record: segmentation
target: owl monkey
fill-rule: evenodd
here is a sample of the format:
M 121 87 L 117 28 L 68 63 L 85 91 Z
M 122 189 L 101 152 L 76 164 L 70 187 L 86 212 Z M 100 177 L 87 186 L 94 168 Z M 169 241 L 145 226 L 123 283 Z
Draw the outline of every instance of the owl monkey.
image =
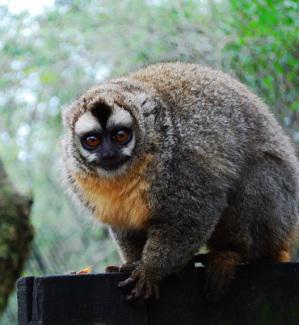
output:
M 298 162 L 289 139 L 263 102 L 243 85 L 224 73 L 195 64 L 178 62 L 152 65 L 123 77 L 105 82 L 89 90 L 63 111 L 65 134 L 63 141 L 63 156 L 64 174 L 75 201 L 87 208 L 96 218 L 108 225 L 120 249 L 125 265 L 134 266 L 131 275 L 118 285 L 128 290 L 126 299 L 147 298 L 157 294 L 158 284 L 165 276 L 180 272 L 204 244 L 211 250 L 206 256 L 206 294 L 212 298 L 221 294 L 230 281 L 238 264 L 264 261 L 283 262 L 290 261 L 291 252 L 298 213 Z

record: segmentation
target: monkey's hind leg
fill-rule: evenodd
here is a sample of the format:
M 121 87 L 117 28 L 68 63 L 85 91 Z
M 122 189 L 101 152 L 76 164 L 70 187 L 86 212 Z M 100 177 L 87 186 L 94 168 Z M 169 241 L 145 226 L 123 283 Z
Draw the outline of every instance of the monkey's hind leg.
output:
M 267 256 L 263 257 L 262 257 L 255 262 L 259 263 L 280 263 L 291 262 L 292 258 L 292 256 L 290 244 L 289 242 L 286 242 L 282 247 L 278 248 L 277 249 L 270 252 Z
M 265 155 L 264 159 L 256 160 L 243 175 L 238 188 L 231 199 L 229 208 L 224 212 L 209 241 L 209 246 L 212 250 L 210 260 L 207 266 L 207 297 L 220 295 L 233 277 L 236 265 L 242 262 L 257 263 L 290 262 L 291 251 L 298 212 L 297 199 L 297 185 L 294 173 L 290 167 L 280 159 L 275 159 Z M 234 252 L 227 252 L 230 248 Z
M 205 296 L 208 301 L 213 302 L 217 301 L 222 297 L 235 275 L 236 266 L 242 262 L 242 258 L 240 254 L 236 252 L 227 250 L 221 251 L 213 251 L 207 254 L 206 264 L 205 271 L 206 269 L 205 282 Z
M 205 281 L 205 296 L 207 300 L 211 302 L 215 302 L 219 300 L 225 293 L 228 288 L 231 281 L 234 278 L 235 274 L 236 267 L 244 261 L 240 253 L 226 250 L 228 251 L 213 251 L 205 255 L 203 261 L 201 259 L 200 262 L 204 262 L 206 272 Z M 256 261 L 262 263 L 268 262 L 273 263 L 291 262 L 291 255 L 290 248 L 286 247 L 279 250 L 266 258 L 261 259 Z
M 274 261 L 277 262 L 291 262 L 291 254 L 290 250 L 283 249 L 277 253 L 274 257 Z

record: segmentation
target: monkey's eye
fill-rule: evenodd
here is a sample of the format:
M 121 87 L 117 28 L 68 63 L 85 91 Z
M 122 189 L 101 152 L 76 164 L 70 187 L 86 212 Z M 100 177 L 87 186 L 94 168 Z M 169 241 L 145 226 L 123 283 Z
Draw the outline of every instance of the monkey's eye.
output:
M 84 148 L 88 150 L 93 150 L 97 148 L 101 143 L 101 137 L 98 135 L 87 135 L 81 139 L 81 142 Z
M 124 144 L 128 143 L 131 138 L 131 131 L 126 129 L 120 129 L 114 133 L 112 137 L 113 141 L 117 142 L 119 144 Z

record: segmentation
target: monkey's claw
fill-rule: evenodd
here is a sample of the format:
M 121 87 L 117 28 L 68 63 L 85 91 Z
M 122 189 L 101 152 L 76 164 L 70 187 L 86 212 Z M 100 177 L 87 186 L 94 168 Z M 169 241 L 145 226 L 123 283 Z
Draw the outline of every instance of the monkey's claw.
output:
M 159 296 L 159 293 L 158 286 L 156 282 L 150 280 L 144 276 L 143 276 L 141 272 L 133 272 L 133 274 L 128 278 L 126 280 L 122 281 L 118 284 L 119 288 L 121 288 L 129 291 L 130 292 L 126 295 L 126 299 L 129 303 L 130 302 L 134 301 L 140 298 L 146 300 L 152 297 L 156 298 L 156 300 Z M 133 290 L 132 288 L 133 285 Z
M 127 278 L 126 280 L 119 282 L 118 287 L 121 288 L 126 288 L 132 284 L 136 282 L 136 280 L 131 277 Z

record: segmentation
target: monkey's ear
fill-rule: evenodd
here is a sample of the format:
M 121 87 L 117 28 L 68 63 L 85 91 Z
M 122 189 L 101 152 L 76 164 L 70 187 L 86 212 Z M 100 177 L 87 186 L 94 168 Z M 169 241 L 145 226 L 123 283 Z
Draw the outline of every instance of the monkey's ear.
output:
M 147 94 L 143 93 L 142 93 L 138 95 L 138 99 L 144 115 L 147 116 L 153 114 L 157 108 L 161 106 L 161 103 L 159 99 L 152 96 L 148 96 Z
M 62 119 L 63 125 L 64 127 L 68 127 L 70 128 L 72 123 L 72 119 L 73 115 L 71 111 L 74 109 L 74 104 L 70 104 L 72 105 L 65 106 L 63 107 L 62 112 Z

